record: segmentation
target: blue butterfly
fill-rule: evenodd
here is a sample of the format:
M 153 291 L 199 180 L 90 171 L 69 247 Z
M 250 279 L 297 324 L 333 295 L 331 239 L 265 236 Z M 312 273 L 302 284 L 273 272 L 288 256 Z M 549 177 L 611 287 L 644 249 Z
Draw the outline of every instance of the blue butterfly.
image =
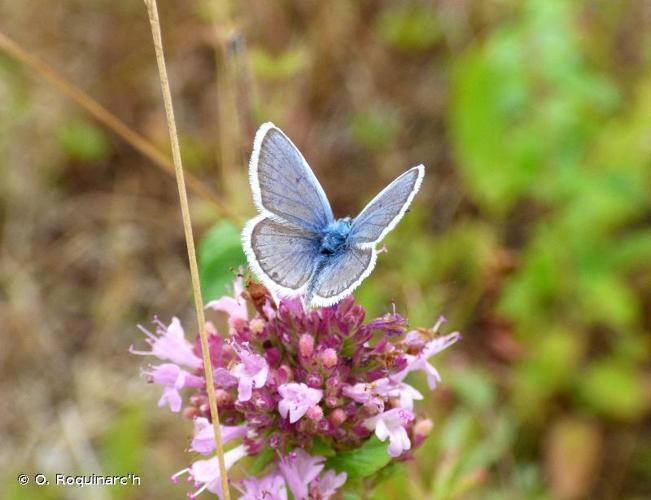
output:
M 352 293 L 373 270 L 377 257 L 376 246 L 396 225 L 407 210 L 420 187 L 424 174 L 424 165 L 419 165 L 406 171 L 383 190 L 354 218 L 335 219 L 324 191 L 301 153 L 285 134 L 270 122 L 261 126 L 256 134 L 249 169 L 250 182 L 254 202 L 259 214 L 247 223 L 242 234 L 243 246 L 252 270 L 270 290 L 288 297 L 304 295 L 306 304 L 318 307 L 332 305 Z

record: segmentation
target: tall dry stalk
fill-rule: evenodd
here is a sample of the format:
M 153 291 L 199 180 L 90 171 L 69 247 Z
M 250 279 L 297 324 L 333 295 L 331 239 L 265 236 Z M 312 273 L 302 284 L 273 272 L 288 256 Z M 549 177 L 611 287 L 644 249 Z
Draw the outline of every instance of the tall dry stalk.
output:
M 172 99 L 163 50 L 160 24 L 156 0 L 144 0 L 148 11 L 159 73 L 171 144 L 184 228 L 193 289 L 195 306 L 202 351 L 207 390 L 218 458 L 223 495 L 226 500 L 230 500 L 230 494 L 223 450 L 220 427 L 207 334 L 205 328 L 205 317 L 199 279 L 197 262 L 188 203 L 181 156 L 172 103 Z

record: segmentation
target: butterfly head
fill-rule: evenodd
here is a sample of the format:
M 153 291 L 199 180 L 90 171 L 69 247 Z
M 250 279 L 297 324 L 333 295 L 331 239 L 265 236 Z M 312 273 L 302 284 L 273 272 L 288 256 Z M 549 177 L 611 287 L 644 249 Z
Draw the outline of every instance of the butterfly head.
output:
M 348 236 L 350 232 L 351 224 L 351 219 L 347 217 L 345 218 L 339 219 L 327 225 L 322 233 L 321 242 L 319 253 L 324 256 L 328 256 L 336 254 L 343 250 L 346 246 Z

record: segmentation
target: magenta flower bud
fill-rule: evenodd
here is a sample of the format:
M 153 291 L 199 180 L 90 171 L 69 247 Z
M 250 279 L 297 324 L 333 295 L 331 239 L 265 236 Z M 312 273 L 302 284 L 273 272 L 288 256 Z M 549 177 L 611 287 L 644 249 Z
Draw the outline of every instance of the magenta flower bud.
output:
M 281 385 L 290 381 L 293 379 L 293 372 L 291 368 L 284 364 L 277 369 L 276 374 L 277 384 Z
M 335 375 L 328 377 L 326 381 L 326 385 L 328 389 L 335 389 L 339 387 L 340 383 L 341 382 L 339 377 Z
M 325 398 L 326 405 L 330 408 L 336 408 L 340 403 L 340 399 L 334 396 L 329 396 Z
M 313 356 L 314 350 L 314 337 L 309 334 L 304 334 L 300 336 L 299 343 L 299 351 L 300 355 L 304 358 L 309 358 Z
M 199 406 L 207 402 L 207 396 L 203 394 L 193 394 L 190 398 L 190 403 L 195 406 Z
M 319 388 L 323 385 L 323 381 L 322 377 L 317 374 L 312 373 L 307 376 L 306 381 L 307 385 L 314 388 Z
M 233 395 L 229 392 L 222 389 L 216 389 L 215 393 L 216 397 L 217 405 L 220 407 L 224 407 L 231 406 L 234 400 Z
M 279 448 L 281 441 L 280 435 L 276 433 L 273 433 L 269 438 L 268 443 L 271 448 L 275 449 Z
M 272 347 L 265 350 L 265 356 L 267 363 L 271 366 L 276 366 L 280 363 L 282 354 L 278 348 Z
M 188 419 L 194 419 L 194 418 L 199 416 L 200 415 L 199 411 L 196 407 L 192 406 L 190 406 L 183 409 L 183 416 Z
M 328 348 L 323 351 L 319 355 L 322 365 L 326 368 L 331 368 L 337 365 L 338 359 L 337 354 L 335 350 L 331 348 Z
M 273 400 L 269 394 L 263 393 L 259 393 L 254 394 L 253 398 L 253 402 L 257 410 L 267 411 L 272 409 L 274 406 Z
M 331 426 L 330 422 L 326 419 L 323 419 L 318 422 L 317 427 L 318 431 L 322 433 L 327 433 L 331 430 Z
M 314 405 L 307 410 L 306 415 L 308 418 L 315 422 L 319 422 L 323 417 L 323 412 L 322 408 L 318 405 Z
M 347 417 L 346 412 L 341 408 L 336 408 L 329 414 L 328 419 L 330 423 L 331 423 L 333 427 L 338 427 L 346 421 Z

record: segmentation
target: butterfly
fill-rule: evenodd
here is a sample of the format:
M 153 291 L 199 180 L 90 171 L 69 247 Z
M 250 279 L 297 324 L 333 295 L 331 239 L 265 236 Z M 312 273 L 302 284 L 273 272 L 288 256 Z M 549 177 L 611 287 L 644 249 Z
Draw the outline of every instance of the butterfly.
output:
M 354 218 L 335 219 L 325 193 L 302 154 L 286 135 L 272 123 L 265 123 L 257 130 L 249 167 L 250 184 L 254 202 L 259 214 L 247 222 L 242 233 L 242 243 L 251 269 L 268 289 L 280 295 L 290 297 L 304 295 L 305 304 L 315 307 L 332 305 L 351 294 L 373 270 L 377 259 L 377 244 L 396 226 L 407 210 L 420 187 L 424 174 L 424 165 L 418 165 L 404 172 L 383 190 Z

